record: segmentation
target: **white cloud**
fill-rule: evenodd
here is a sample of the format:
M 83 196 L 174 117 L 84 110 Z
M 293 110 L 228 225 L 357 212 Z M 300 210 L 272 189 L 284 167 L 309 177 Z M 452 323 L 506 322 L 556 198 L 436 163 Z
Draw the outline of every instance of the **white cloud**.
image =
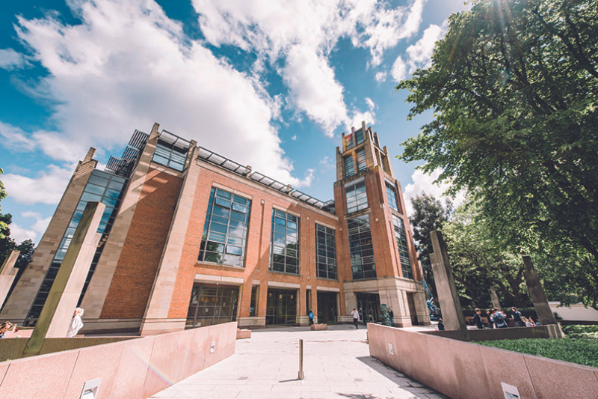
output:
M 371 110 L 375 109 L 376 105 L 375 104 L 371 98 L 366 97 L 365 99 L 366 103 L 367 104 L 369 109 Z
M 320 160 L 320 165 L 322 165 L 322 169 L 329 169 L 334 167 L 334 164 L 331 158 L 327 156 L 324 156 L 324 158 Z
M 387 72 L 383 71 L 375 74 L 375 80 L 380 83 L 385 82 L 387 77 Z
M 292 141 L 297 141 L 297 135 L 293 135 L 291 138 Z
M 332 130 L 342 124 L 349 126 L 354 119 L 353 113 L 348 112 L 343 97 L 343 88 L 336 79 L 328 60 L 330 52 L 341 37 L 349 37 L 355 47 L 369 48 L 372 58 L 370 65 L 380 65 L 385 50 L 396 45 L 399 40 L 412 36 L 418 31 L 425 0 L 413 0 L 408 7 L 389 8 L 389 3 L 372 0 L 341 0 L 322 2 L 298 0 L 290 0 L 283 3 L 258 0 L 233 0 L 227 1 L 193 0 L 193 6 L 200 15 L 199 22 L 207 41 L 217 47 L 224 44 L 236 46 L 244 50 L 257 51 L 260 57 L 267 59 L 274 65 L 277 60 L 283 59 L 285 66 L 279 70 L 290 91 L 291 100 L 297 109 L 306 113 L 311 120 L 319 124 L 327 135 L 332 135 Z
M 14 49 L 8 48 L 6 49 L 0 49 L 0 68 L 2 69 L 11 70 L 23 68 L 29 64 L 26 58 L 23 54 L 16 52 Z
M 37 243 L 38 233 L 32 229 L 24 228 L 17 224 L 12 222 L 9 227 L 11 232 L 10 237 L 18 244 L 25 240 L 30 239 Z
M 20 152 L 33 151 L 36 146 L 35 141 L 27 137 L 27 135 L 22 129 L 0 121 L 0 135 L 3 139 L 1 145 L 10 150 Z
M 405 62 L 403 60 L 401 56 L 398 56 L 393 65 L 392 69 L 391 74 L 393 78 L 396 82 L 399 82 L 405 79 L 407 72 L 407 66 Z
M 147 132 L 155 121 L 168 130 L 244 164 L 248 164 L 276 179 L 299 187 L 310 183 L 309 173 L 302 180 L 293 176 L 293 166 L 280 147 L 280 139 L 271 122 L 280 116 L 281 97 L 269 97 L 262 83 L 251 76 L 239 72 L 226 62 L 217 58 L 200 43 L 185 36 L 179 23 L 169 19 L 157 4 L 149 0 L 119 2 L 107 0 L 68 2 L 83 23 L 79 25 L 65 25 L 51 14 L 41 19 L 28 20 L 19 17 L 17 35 L 33 52 L 32 58 L 48 70 L 48 74 L 31 92 L 54 103 L 52 119 L 57 127 L 57 132 L 38 132 L 31 134 L 49 155 L 65 160 L 81 159 L 89 145 L 107 151 L 122 147 L 136 128 Z M 54 202 L 53 195 L 33 199 L 23 194 L 18 200 L 28 202 Z M 327 64 L 312 60 L 324 74 L 329 73 Z M 13 176 L 12 184 L 26 185 L 29 180 Z M 334 107 L 328 107 L 328 112 L 335 113 Z
M 33 241 L 37 243 L 45 231 L 52 217 L 49 217 L 42 219 L 39 213 L 30 211 L 26 211 L 21 213 L 22 217 L 27 218 L 31 218 L 35 219 L 35 223 L 31 226 L 29 228 L 25 228 L 14 222 L 10 224 L 11 236 L 15 241 L 18 244 L 27 239 L 31 239 Z
M 447 20 L 440 26 L 433 24 L 428 27 L 424 32 L 420 40 L 406 49 L 407 57 L 407 61 L 402 60 L 402 56 L 398 56 L 393 66 L 392 73 L 393 79 L 397 82 L 404 80 L 408 74 L 415 72 L 418 68 L 428 68 L 431 64 L 431 60 L 436 42 L 445 36 L 448 24 Z
M 16 202 L 29 205 L 37 203 L 54 204 L 58 203 L 72 175 L 72 170 L 59 167 L 55 165 L 49 165 L 46 170 L 42 171 L 34 178 L 24 176 L 10 173 L 2 175 L 2 180 L 8 195 Z
M 411 216 L 413 212 L 411 201 L 411 199 L 423 193 L 433 196 L 444 201 L 445 198 L 449 198 L 443 194 L 449 189 L 449 184 L 446 183 L 440 184 L 433 183 L 443 171 L 439 168 L 430 174 L 425 174 L 420 170 L 415 170 L 412 176 L 413 183 L 407 184 L 404 189 L 404 196 L 406 207 L 407 215 Z M 465 196 L 463 192 L 459 192 L 454 200 L 451 198 L 455 206 L 455 208 L 462 204 Z

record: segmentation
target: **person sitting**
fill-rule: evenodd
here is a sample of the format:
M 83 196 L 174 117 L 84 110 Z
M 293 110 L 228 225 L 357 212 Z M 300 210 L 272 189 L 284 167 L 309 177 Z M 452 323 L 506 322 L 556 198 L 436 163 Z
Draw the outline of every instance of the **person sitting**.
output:
M 536 317 L 535 321 L 533 317 L 530 317 L 530 319 L 535 325 L 536 326 L 542 326 L 541 322 Z
M 529 319 L 524 316 L 521 316 L 522 320 L 525 324 L 525 326 L 530 327 L 535 326 L 535 325 L 531 319 Z
M 505 317 L 501 309 L 494 309 L 493 311 L 492 320 L 493 322 L 496 326 L 496 328 L 508 328 L 508 326 L 506 322 Z
M 478 329 L 484 329 L 484 326 L 481 317 L 481 310 L 478 308 L 475 309 L 475 314 L 473 318 L 473 320 Z
M 4 338 L 6 332 L 14 331 L 18 331 L 17 326 L 17 325 L 7 321 L 4 322 L 0 323 L 0 338 Z
M 438 325 L 438 330 L 440 331 L 444 331 L 445 329 L 445 328 L 442 318 L 439 318 Z
M 67 332 L 67 337 L 76 337 L 76 336 L 78 332 L 84 325 L 81 319 L 82 316 L 84 312 L 85 311 L 81 308 L 76 308 L 74 312 L 74 314 L 71 323 Z

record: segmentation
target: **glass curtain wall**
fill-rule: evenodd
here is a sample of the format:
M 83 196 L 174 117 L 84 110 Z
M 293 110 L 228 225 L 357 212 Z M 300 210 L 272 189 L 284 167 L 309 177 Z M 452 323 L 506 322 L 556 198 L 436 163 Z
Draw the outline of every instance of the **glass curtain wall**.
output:
M 369 219 L 369 215 L 365 215 L 348 220 L 348 225 L 349 243 L 351 259 L 352 273 L 354 280 L 376 278 L 376 274 L 371 233 Z
M 322 225 L 316 224 L 316 249 L 317 253 L 316 255 L 317 277 L 321 278 L 338 280 L 336 260 L 335 237 L 335 230 Z
M 395 234 L 395 238 L 396 238 L 403 277 L 409 279 L 413 279 L 413 274 L 411 266 L 407 243 L 406 232 L 405 233 L 404 223 L 402 219 L 394 215 L 393 216 L 393 221 Z
M 179 171 L 183 171 L 184 169 L 186 157 L 188 150 L 188 143 L 185 141 L 180 141 L 176 140 L 172 143 L 159 138 L 152 161 Z
M 203 261 L 238 267 L 244 267 L 245 252 L 251 201 L 245 198 L 217 188 L 211 189 L 198 261 Z
M 271 256 L 270 271 L 299 275 L 299 219 L 298 217 L 276 209 L 273 209 L 272 219 Z
M 66 230 L 63 235 L 59 246 L 48 271 L 43 281 L 25 320 L 24 325 L 33 326 L 40 314 L 74 234 L 86 206 L 88 202 L 101 202 L 106 206 L 99 225 L 97 231 L 103 235 L 86 280 L 80 302 L 94 271 L 105 240 L 109 233 L 121 202 L 121 197 L 128 179 L 97 170 L 93 170 Z
M 267 308 L 266 315 L 266 325 L 296 325 L 297 304 L 296 291 L 278 290 L 268 290 Z

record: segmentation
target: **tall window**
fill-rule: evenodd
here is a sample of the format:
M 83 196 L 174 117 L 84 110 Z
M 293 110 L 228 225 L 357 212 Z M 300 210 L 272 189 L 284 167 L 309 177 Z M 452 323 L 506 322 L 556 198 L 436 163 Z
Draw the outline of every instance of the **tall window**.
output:
M 345 168 L 345 177 L 349 177 L 355 174 L 353 159 L 354 158 L 350 155 L 344 158 Z
M 376 278 L 375 263 L 373 253 L 373 249 L 369 219 L 369 215 L 364 215 L 359 217 L 348 220 L 348 229 L 352 271 L 353 279 L 355 280 L 372 278 Z
M 346 150 L 350 149 L 354 147 L 353 142 L 353 135 L 351 134 L 345 136 Z
M 170 143 L 159 138 L 157 145 L 152 161 L 179 171 L 183 171 L 187 153 L 189 148 L 181 147 L 182 144 L 177 141 Z
M 396 211 L 398 211 L 397 199 L 396 196 L 395 187 L 387 182 L 386 183 L 386 187 L 387 197 L 389 204 L 390 208 Z
M 62 237 L 60 244 L 28 314 L 27 319 L 34 320 L 38 318 L 44 305 L 62 262 L 74 235 L 76 229 L 86 206 L 88 202 L 100 202 L 105 205 L 105 209 L 98 227 L 97 232 L 104 234 L 104 238 L 109 233 L 121 201 L 120 196 L 124 190 L 127 179 L 97 170 L 93 170 L 68 226 Z M 98 254 L 103 248 L 103 246 L 97 250 L 89 271 L 83 291 L 85 291 L 97 264 Z M 30 321 L 26 322 L 31 325 Z
M 365 149 L 360 149 L 362 150 L 357 151 L 357 161 L 358 171 L 362 171 L 366 169 L 366 160 Z
M 271 253 L 271 259 L 270 270 L 273 271 L 292 274 L 299 274 L 299 221 L 298 217 L 273 208 L 272 222 Z
M 364 133 L 363 129 L 361 129 L 355 132 L 356 140 L 356 145 L 358 145 L 364 142 Z
M 251 201 L 245 198 L 213 187 L 211 190 L 202 239 L 198 260 L 240 267 L 244 267 L 244 259 L 249 216 L 250 212 Z
M 317 255 L 316 259 L 317 273 L 317 277 L 322 278 L 337 279 L 336 253 L 335 246 L 335 230 L 318 224 L 316 224 L 316 249 Z
M 404 278 L 413 279 L 413 274 L 410 261 L 407 243 L 406 233 L 405 231 L 403 219 L 393 215 L 393 221 L 396 239 L 399 253 L 399 257 Z
M 368 207 L 366 190 L 364 181 L 357 183 L 345 188 L 346 192 L 347 208 L 347 212 L 351 213 Z

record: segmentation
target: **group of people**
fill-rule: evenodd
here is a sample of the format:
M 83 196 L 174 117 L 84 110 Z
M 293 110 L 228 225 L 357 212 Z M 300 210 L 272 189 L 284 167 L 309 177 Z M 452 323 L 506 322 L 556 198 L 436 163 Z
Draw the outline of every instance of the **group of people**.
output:
M 76 337 L 79 331 L 83 326 L 82 318 L 84 311 L 82 308 L 76 308 L 73 315 L 66 337 Z M 0 338 L 4 338 L 6 332 L 14 331 L 18 331 L 17 325 L 7 321 L 0 323 Z
M 486 310 L 489 328 L 508 328 L 507 315 L 500 309 L 490 309 Z M 535 321 L 532 317 L 527 318 L 518 311 L 516 307 L 512 307 L 513 319 L 517 327 L 532 326 L 537 326 L 541 325 L 539 321 Z M 476 308 L 473 320 L 478 329 L 484 329 L 484 324 L 482 320 L 481 312 L 480 308 Z

